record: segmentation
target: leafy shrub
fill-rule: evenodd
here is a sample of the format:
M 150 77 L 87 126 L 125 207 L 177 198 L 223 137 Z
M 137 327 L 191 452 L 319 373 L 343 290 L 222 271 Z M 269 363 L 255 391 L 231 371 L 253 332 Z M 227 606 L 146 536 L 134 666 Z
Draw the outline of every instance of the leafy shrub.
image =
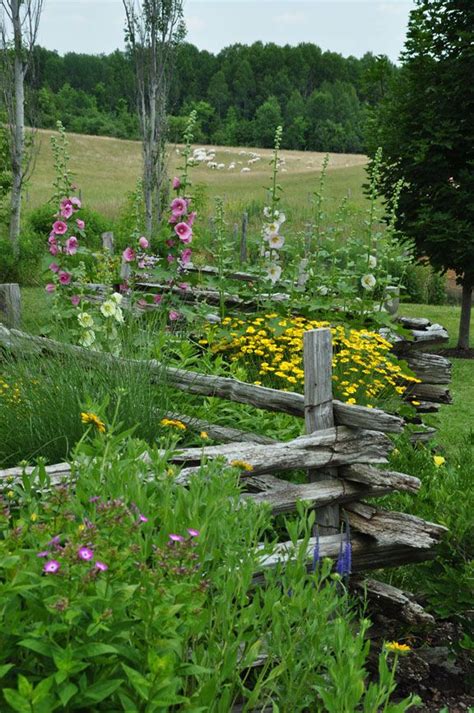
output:
M 404 301 L 422 304 L 443 304 L 447 302 L 446 289 L 446 280 L 445 276 L 435 272 L 429 264 L 416 263 L 407 266 L 406 273 L 403 279 L 405 290 L 403 294 Z
M 164 456 L 151 451 L 146 464 L 140 457 L 145 447 L 108 429 L 77 450 L 76 489 L 52 487 L 41 468 L 38 474 L 44 492 L 38 494 L 32 476 L 23 477 L 23 486 L 6 486 L 1 513 L 0 567 L 4 584 L 0 592 L 0 605 L 4 613 L 0 667 L 5 712 L 31 710 L 147 711 L 196 710 L 214 712 L 231 710 L 236 702 L 259 709 L 272 700 L 277 710 L 336 712 L 360 709 L 402 713 L 410 707 L 410 699 L 392 705 L 388 700 L 395 687 L 387 650 L 380 657 L 379 680 L 367 682 L 367 620 L 356 621 L 337 576 L 330 575 L 330 563 L 322 562 L 315 573 L 307 574 L 305 551 L 314 516 L 301 517 L 300 526 L 291 526 L 291 538 L 303 538 L 303 546 L 295 548 L 295 559 L 286 567 L 265 575 L 263 588 L 251 588 L 262 553 L 258 545 L 270 523 L 270 510 L 249 502 L 241 508 L 235 469 L 222 471 L 218 463 L 207 465 L 186 489 L 175 484 Z M 254 666 L 263 653 L 263 666 Z
M 110 221 L 97 212 L 84 207 L 80 212 L 80 218 L 85 221 L 87 238 L 86 241 L 89 248 L 96 249 L 101 248 L 102 244 L 101 239 L 101 234 L 112 229 Z M 28 224 L 32 232 L 38 236 L 44 241 L 42 246 L 46 246 L 46 241 L 50 233 L 56 210 L 49 202 L 33 211 L 28 215 Z
M 20 235 L 19 244 L 19 258 L 15 259 L 13 255 L 12 245 L 8 238 L 0 238 L 0 282 L 16 282 L 23 286 L 39 284 L 44 246 L 35 233 L 29 232 L 24 232 Z

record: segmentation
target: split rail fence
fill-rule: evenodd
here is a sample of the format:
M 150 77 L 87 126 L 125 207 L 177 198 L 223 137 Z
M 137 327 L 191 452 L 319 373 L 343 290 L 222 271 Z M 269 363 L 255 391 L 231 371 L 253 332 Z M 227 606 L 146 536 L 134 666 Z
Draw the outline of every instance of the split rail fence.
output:
M 275 515 L 294 511 L 299 500 L 315 508 L 319 534 L 307 543 L 307 560 L 310 567 L 317 538 L 321 557 L 338 558 L 342 540 L 340 529 L 342 516 L 350 525 L 354 573 L 420 562 L 436 556 L 436 546 L 447 528 L 404 513 L 390 511 L 366 502 L 399 490 L 415 494 L 422 487 L 418 478 L 385 468 L 393 444 L 387 434 L 401 433 L 404 427 L 403 419 L 378 409 L 347 404 L 334 399 L 332 392 L 332 342 L 330 329 L 313 330 L 304 334 L 304 395 L 253 385 L 230 378 L 211 376 L 167 366 L 155 360 L 128 360 L 34 336 L 0 326 L 0 348 L 24 355 L 32 351 L 43 354 L 65 355 L 83 360 L 93 366 L 99 361 L 109 360 L 117 365 L 147 369 L 151 380 L 165 378 L 172 387 L 194 394 L 217 397 L 271 411 L 287 413 L 304 419 L 306 434 L 289 441 L 281 441 L 181 415 L 176 416 L 191 427 L 208 432 L 219 444 L 206 447 L 176 449 L 170 459 L 181 468 L 175 482 L 184 486 L 200 472 L 202 462 L 218 458 L 224 465 L 240 459 L 250 464 L 252 471 L 243 477 L 242 501 L 249 499 L 267 504 Z M 401 591 L 369 579 L 365 584 L 369 597 L 396 604 L 407 618 L 427 621 L 428 615 Z M 266 569 L 276 567 L 293 556 L 294 548 L 290 542 L 280 542 L 272 556 L 263 556 L 254 582 L 261 582 Z M 53 485 L 75 478 L 75 464 L 62 463 L 46 467 Z M 24 468 L 0 470 L 0 482 L 5 479 L 21 480 Z M 302 470 L 306 472 L 306 482 L 297 484 L 284 478 L 286 473 Z M 417 357 L 425 369 L 429 367 L 421 353 Z

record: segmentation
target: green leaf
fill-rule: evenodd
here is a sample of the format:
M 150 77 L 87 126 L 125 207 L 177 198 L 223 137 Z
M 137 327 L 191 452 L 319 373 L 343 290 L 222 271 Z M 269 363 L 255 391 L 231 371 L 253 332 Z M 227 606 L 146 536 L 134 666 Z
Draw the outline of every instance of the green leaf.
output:
M 83 698 L 94 703 L 98 703 L 104 700 L 117 690 L 123 684 L 123 679 L 112 679 L 102 682 L 98 682 L 90 686 L 83 694 Z
M 110 654 L 115 654 L 119 653 L 116 647 L 108 644 L 102 643 L 95 643 L 94 642 L 80 646 L 75 649 L 75 655 L 80 658 L 86 658 L 103 655 Z
M 128 678 L 133 687 L 137 692 L 143 699 L 143 700 L 148 701 L 149 684 L 146 678 L 139 673 L 122 662 L 122 667 Z
M 0 679 L 3 678 L 14 665 L 12 664 L 5 664 L 0 666 Z
M 5 689 L 3 692 L 4 697 L 8 704 L 18 713 L 31 713 L 30 702 L 13 689 Z
M 73 696 L 77 693 L 79 687 L 70 682 L 62 686 L 58 690 L 58 694 L 62 704 L 65 707 Z
M 18 677 L 18 688 L 20 695 L 26 699 L 31 700 L 33 691 L 33 686 L 26 677 L 20 674 Z
M 21 641 L 20 640 L 19 645 L 29 649 L 37 653 L 50 657 L 52 656 L 52 645 L 38 639 L 25 639 Z

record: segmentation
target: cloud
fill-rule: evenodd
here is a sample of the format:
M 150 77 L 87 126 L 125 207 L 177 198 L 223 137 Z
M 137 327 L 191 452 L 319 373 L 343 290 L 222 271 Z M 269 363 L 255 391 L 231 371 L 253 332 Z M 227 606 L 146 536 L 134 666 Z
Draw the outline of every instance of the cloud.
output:
M 281 25 L 299 25 L 303 23 L 307 22 L 307 17 L 304 12 L 296 11 L 288 11 L 275 16 L 274 18 L 274 23 Z
M 201 17 L 195 16 L 189 16 L 185 18 L 185 20 L 187 29 L 194 32 L 198 32 L 204 30 L 207 26 L 205 21 Z

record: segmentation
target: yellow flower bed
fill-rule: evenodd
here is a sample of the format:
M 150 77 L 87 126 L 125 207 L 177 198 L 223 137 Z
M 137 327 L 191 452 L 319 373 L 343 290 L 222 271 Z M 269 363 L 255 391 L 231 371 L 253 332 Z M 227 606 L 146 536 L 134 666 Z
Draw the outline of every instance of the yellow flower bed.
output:
M 374 406 L 372 402 L 380 398 L 389 398 L 394 395 L 403 396 L 410 382 L 420 382 L 408 370 L 403 368 L 394 355 L 390 353 L 391 343 L 375 332 L 347 328 L 343 325 L 331 326 L 329 322 L 310 320 L 303 317 L 293 316 L 282 318 L 275 314 L 268 314 L 249 320 L 225 318 L 220 327 L 210 327 L 208 337 L 199 341 L 203 345 L 208 345 L 213 353 L 226 353 L 232 362 L 242 362 L 248 368 L 254 367 L 261 379 L 254 382 L 300 392 L 304 383 L 303 356 L 303 335 L 307 330 L 330 326 L 333 339 L 333 375 L 335 396 L 348 403 Z M 230 331 L 228 336 L 222 336 L 222 326 Z
M 18 383 L 9 383 L 5 378 L 0 376 L 0 401 L 14 405 L 18 404 L 21 399 L 21 395 L 20 388 Z

